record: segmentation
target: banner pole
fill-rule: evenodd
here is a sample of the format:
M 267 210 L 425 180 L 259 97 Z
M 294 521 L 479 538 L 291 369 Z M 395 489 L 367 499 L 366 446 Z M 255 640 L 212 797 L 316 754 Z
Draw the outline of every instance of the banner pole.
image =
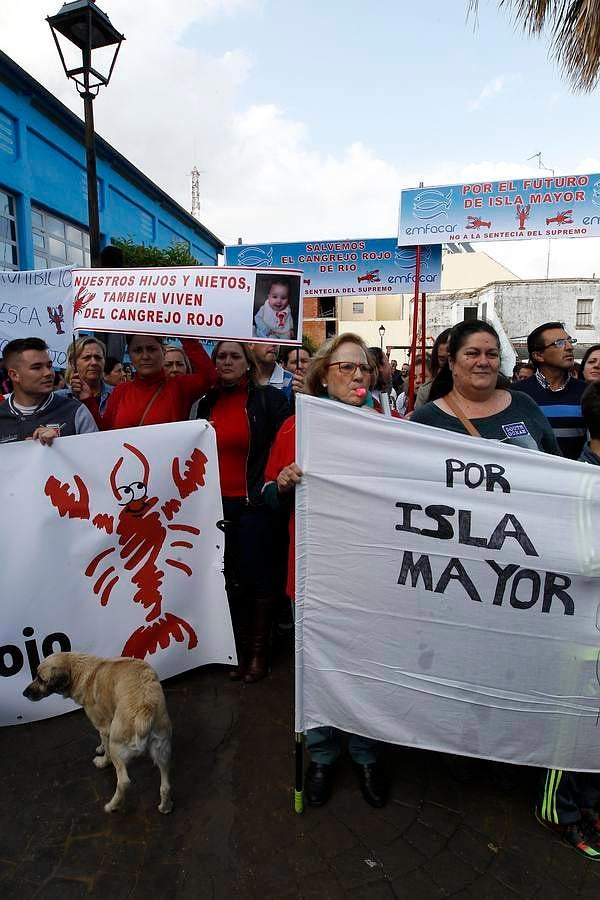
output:
M 303 780 L 303 734 L 300 732 L 295 732 L 295 773 L 294 796 L 294 809 L 297 814 L 303 813 L 304 807 Z
M 410 368 L 407 412 L 411 412 L 414 408 L 415 382 L 415 361 L 417 342 L 418 318 L 418 309 L 420 278 L 421 262 L 421 247 L 417 244 L 415 256 L 415 290 L 414 295 L 413 318 L 412 336 L 410 354 L 411 352 L 411 364 Z
M 421 383 L 425 383 L 426 367 L 426 295 L 423 291 L 421 295 Z

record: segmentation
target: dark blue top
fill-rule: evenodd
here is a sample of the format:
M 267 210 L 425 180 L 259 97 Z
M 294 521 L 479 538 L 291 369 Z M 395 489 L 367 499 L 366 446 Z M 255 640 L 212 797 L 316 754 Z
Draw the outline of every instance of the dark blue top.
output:
M 554 391 L 542 385 L 536 374 L 511 386 L 511 390 L 524 392 L 536 402 L 549 421 L 564 457 L 577 460 L 581 453 L 586 437 L 586 429 L 581 410 L 581 398 L 586 386 L 585 382 L 570 378 L 562 390 Z

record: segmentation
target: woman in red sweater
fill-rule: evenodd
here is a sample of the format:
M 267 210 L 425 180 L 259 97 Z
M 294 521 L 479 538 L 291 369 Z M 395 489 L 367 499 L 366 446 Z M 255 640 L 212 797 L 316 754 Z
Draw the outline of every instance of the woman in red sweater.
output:
M 144 425 L 169 423 L 188 419 L 192 404 L 212 386 L 216 379 L 215 367 L 202 347 L 196 340 L 184 339 L 182 344 L 192 364 L 193 373 L 169 379 L 164 369 L 164 347 L 162 339 L 158 336 L 137 334 L 128 336 L 127 343 L 129 354 L 136 371 L 135 379 L 117 385 L 111 394 L 103 416 L 99 417 L 96 410 L 97 424 L 103 431 Z M 77 384 L 79 399 L 94 413 L 93 403 L 85 384 Z M 75 388 L 75 378 L 71 386 Z
M 238 342 L 224 341 L 217 344 L 213 352 L 218 378 L 217 386 L 199 401 L 195 416 L 210 420 L 216 432 L 225 530 L 225 576 L 238 655 L 238 668 L 231 673 L 232 679 L 251 683 L 261 680 L 267 673 L 267 654 L 278 574 L 283 568 L 277 555 L 282 552 L 275 530 L 280 522 L 265 504 L 262 494 L 264 469 L 275 434 L 291 411 L 284 392 L 270 385 L 259 386 L 254 379 L 255 364 L 247 346 Z

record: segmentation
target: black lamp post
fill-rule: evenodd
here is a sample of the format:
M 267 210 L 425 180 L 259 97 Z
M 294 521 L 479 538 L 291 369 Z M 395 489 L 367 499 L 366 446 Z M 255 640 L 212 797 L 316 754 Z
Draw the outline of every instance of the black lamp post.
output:
M 382 351 L 383 349 L 384 336 L 386 331 L 385 326 L 381 325 L 380 324 L 379 330 L 378 328 L 380 339 L 380 345 Z
M 124 35 L 120 34 L 112 25 L 107 15 L 101 11 L 93 0 L 73 0 L 64 4 L 57 14 L 46 19 L 51 29 L 66 76 L 74 81 L 78 91 L 84 102 L 85 137 L 90 253 L 92 266 L 98 266 L 100 261 L 100 237 L 93 102 L 101 86 L 106 86 L 109 82 Z M 68 68 L 56 33 L 66 38 L 82 52 L 82 64 L 74 68 Z M 105 75 L 92 65 L 92 51 L 108 47 L 114 48 L 108 71 Z

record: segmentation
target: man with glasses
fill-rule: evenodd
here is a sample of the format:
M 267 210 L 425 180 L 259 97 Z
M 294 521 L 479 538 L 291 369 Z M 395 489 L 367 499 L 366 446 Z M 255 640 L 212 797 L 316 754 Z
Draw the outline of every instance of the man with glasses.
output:
M 584 444 L 586 432 L 581 410 L 581 398 L 586 384 L 572 375 L 575 339 L 569 336 L 561 322 L 550 322 L 539 326 L 530 333 L 527 339 L 528 356 L 536 368 L 533 375 L 513 385 L 513 389 L 525 392 L 537 403 L 550 422 L 563 456 L 573 459 L 578 459 Z

